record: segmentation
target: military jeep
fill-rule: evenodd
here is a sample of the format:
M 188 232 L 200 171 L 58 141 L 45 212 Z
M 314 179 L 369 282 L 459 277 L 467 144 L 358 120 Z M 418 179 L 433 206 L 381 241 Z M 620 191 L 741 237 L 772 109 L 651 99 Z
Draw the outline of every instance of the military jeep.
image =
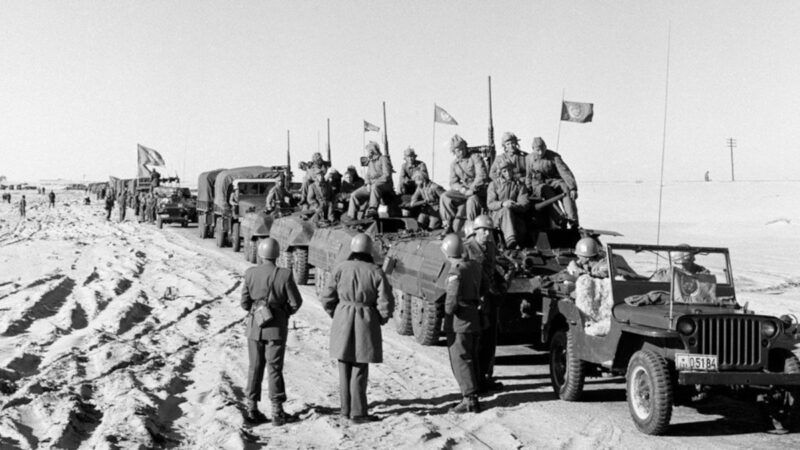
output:
M 568 280 L 557 281 L 544 290 L 550 347 L 550 371 L 552 388 L 565 401 L 581 400 L 585 376 L 625 375 L 628 407 L 635 426 L 643 433 L 657 435 L 665 432 L 670 422 L 674 403 L 717 391 L 748 392 L 764 402 L 776 428 L 785 429 L 796 414 L 800 364 L 793 352 L 800 339 L 797 320 L 793 317 L 756 314 L 743 305 L 735 292 L 729 254 L 726 248 L 616 244 L 608 244 L 606 256 L 610 276 L 605 279 L 588 279 L 590 284 L 606 284 L 611 290 L 600 289 L 590 296 Z
M 156 198 L 156 210 L 157 218 L 156 220 L 158 228 L 162 228 L 163 224 L 176 223 L 180 223 L 183 228 L 187 227 L 188 223 L 197 221 L 197 212 L 196 201 L 193 199 L 189 188 L 181 187 L 158 186 L 153 188 L 153 192 Z

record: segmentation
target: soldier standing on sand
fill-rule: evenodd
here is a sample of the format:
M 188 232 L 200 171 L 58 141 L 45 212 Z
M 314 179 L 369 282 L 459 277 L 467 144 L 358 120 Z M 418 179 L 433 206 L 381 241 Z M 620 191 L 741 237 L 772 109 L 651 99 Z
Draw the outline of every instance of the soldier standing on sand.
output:
M 53 190 L 52 189 L 48 195 L 49 204 L 49 208 L 54 208 L 55 206 L 55 197 L 56 197 Z
M 22 196 L 19 202 L 19 211 L 21 219 L 26 219 L 26 207 L 27 203 L 25 195 L 22 195 Z
M 463 258 L 464 250 L 461 239 L 457 234 L 449 234 L 443 240 L 441 249 L 450 262 L 450 269 L 446 288 L 444 329 L 447 334 L 448 352 L 452 370 L 457 381 L 463 397 L 462 401 L 450 410 L 455 413 L 480 412 L 478 397 L 480 387 L 478 377 L 479 370 L 477 348 L 480 331 L 480 322 L 479 303 L 482 289 L 481 268 L 479 263 Z
M 119 222 L 123 222 L 125 220 L 126 208 L 127 191 L 124 189 L 121 190 L 117 200 Z
M 115 203 L 114 197 L 112 193 L 108 191 L 108 193 L 105 197 L 105 207 L 107 214 L 106 219 L 109 220 Z
M 266 238 L 259 242 L 257 253 L 264 263 L 246 270 L 242 290 L 241 307 L 250 313 L 246 318 L 249 362 L 248 379 L 246 391 L 247 401 L 245 419 L 253 424 L 268 421 L 258 408 L 258 401 L 260 400 L 265 367 L 267 371 L 268 390 L 272 406 L 272 420 L 274 425 L 279 426 L 294 418 L 284 411 L 283 406 L 286 398 L 283 369 L 288 331 L 288 317 L 297 312 L 302 304 L 302 298 L 293 279 L 291 270 L 276 267 L 275 262 L 280 253 L 279 243 L 274 238 Z M 266 308 L 272 318 L 263 323 L 257 322 L 265 317 L 257 312 L 259 307 Z
M 352 238 L 349 258 L 335 267 L 320 300 L 325 311 L 333 318 L 330 341 L 330 356 L 338 360 L 340 389 L 341 415 L 356 424 L 378 420 L 368 414 L 367 389 L 369 363 L 382 363 L 382 338 L 380 326 L 388 322 L 394 310 L 394 299 L 390 285 L 382 269 L 372 262 L 372 240 L 368 235 L 361 233 Z

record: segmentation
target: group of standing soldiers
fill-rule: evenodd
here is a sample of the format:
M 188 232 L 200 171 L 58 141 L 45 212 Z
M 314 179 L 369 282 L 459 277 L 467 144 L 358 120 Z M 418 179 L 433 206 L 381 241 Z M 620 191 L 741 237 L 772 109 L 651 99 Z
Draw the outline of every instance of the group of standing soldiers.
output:
M 137 193 L 126 189 L 122 189 L 115 195 L 112 191 L 105 196 L 105 201 L 106 219 L 110 221 L 112 211 L 116 203 L 118 210 L 118 218 L 120 223 L 125 220 L 127 208 L 133 209 L 135 216 L 139 222 L 145 222 L 152 223 L 156 221 L 156 213 L 157 199 L 154 193 L 150 192 L 141 192 Z
M 449 357 L 452 369 L 462 395 L 462 400 L 450 410 L 455 413 L 480 412 L 479 395 L 501 390 L 503 385 L 494 379 L 493 374 L 497 335 L 499 301 L 504 290 L 504 280 L 496 273 L 497 251 L 493 238 L 494 224 L 489 216 L 481 215 L 475 219 L 473 232 L 464 243 L 458 234 L 448 234 L 442 242 L 442 250 L 450 262 L 445 304 L 445 327 Z M 320 298 L 323 308 L 332 318 L 329 353 L 339 363 L 340 415 L 356 424 L 380 420 L 368 413 L 367 388 L 370 363 L 381 363 L 383 359 L 381 326 L 387 323 L 394 311 L 392 288 L 385 274 L 372 258 L 372 239 L 362 232 L 351 239 L 349 258 L 334 268 Z M 258 244 L 257 254 L 264 263 L 246 270 L 242 288 L 241 305 L 248 313 L 246 320 L 249 363 L 246 397 L 245 418 L 250 424 L 269 421 L 259 409 L 263 379 L 266 371 L 273 425 L 281 425 L 297 418 L 286 413 L 283 407 L 286 397 L 283 369 L 289 317 L 300 309 L 302 301 L 290 269 L 278 268 L 275 262 L 280 253 L 280 246 L 274 238 L 266 238 Z

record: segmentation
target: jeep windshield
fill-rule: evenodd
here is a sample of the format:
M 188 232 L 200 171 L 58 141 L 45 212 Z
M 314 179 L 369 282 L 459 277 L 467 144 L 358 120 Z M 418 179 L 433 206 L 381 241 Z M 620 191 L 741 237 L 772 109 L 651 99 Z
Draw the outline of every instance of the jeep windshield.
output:
M 191 193 L 189 188 L 173 187 L 154 187 L 154 192 L 157 197 L 164 198 L 169 198 L 174 201 L 178 201 L 182 199 L 187 199 L 191 197 Z
M 657 291 L 668 293 L 674 303 L 697 304 L 735 304 L 732 275 L 728 250 L 724 248 L 677 246 L 652 246 L 624 244 L 609 244 L 609 259 L 616 262 L 611 265 L 611 275 L 615 283 L 628 281 L 635 282 L 642 294 Z M 624 261 L 625 265 L 618 262 Z

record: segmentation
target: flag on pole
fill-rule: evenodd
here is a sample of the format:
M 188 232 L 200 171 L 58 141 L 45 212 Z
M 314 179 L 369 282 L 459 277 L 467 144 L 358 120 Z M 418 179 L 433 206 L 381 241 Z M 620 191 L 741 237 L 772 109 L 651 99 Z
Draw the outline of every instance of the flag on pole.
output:
M 442 108 L 435 104 L 434 117 L 434 122 L 452 125 L 458 125 L 458 122 L 446 111 Z
M 140 144 L 137 144 L 138 150 L 138 161 L 139 165 L 144 165 L 146 164 L 154 166 L 164 166 L 165 163 L 161 155 L 155 150 L 145 147 Z
M 363 122 L 363 126 L 364 132 L 375 131 L 373 132 L 378 132 L 380 131 L 380 127 L 376 126 L 365 120 Z
M 582 123 L 592 122 L 593 117 L 593 103 L 582 103 L 578 102 L 562 101 L 561 120 Z

